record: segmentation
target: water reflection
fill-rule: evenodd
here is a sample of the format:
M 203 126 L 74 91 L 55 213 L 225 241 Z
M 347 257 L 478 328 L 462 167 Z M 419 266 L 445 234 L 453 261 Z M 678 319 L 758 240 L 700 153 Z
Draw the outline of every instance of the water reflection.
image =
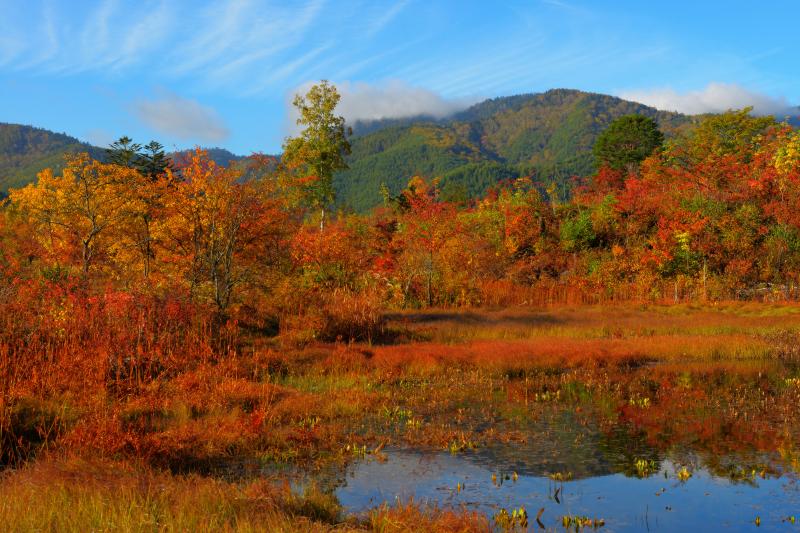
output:
M 796 474 L 800 469 L 800 426 L 796 423 L 800 401 L 800 378 L 795 367 L 786 364 L 743 361 L 691 366 L 682 363 L 641 368 L 596 367 L 529 373 L 497 380 L 466 379 L 459 375 L 443 384 L 431 378 L 392 397 L 391 408 L 414 414 L 417 426 L 385 417 L 382 412 L 366 421 L 365 442 L 390 442 L 394 444 L 378 454 L 353 454 L 351 450 L 340 451 L 334 464 L 324 463 L 321 471 L 295 470 L 278 476 L 291 479 L 296 490 L 311 482 L 333 492 L 350 513 L 364 513 L 382 504 L 409 501 L 480 511 L 489 517 L 524 506 L 534 529 L 538 527 L 533 518 L 543 508 L 542 523 L 560 531 L 562 516 L 603 518 L 605 531 L 638 531 L 751 530 L 759 522 L 761 530 L 800 531 L 800 523 L 789 523 L 788 518 L 800 519 L 800 492 Z M 464 441 L 484 444 L 476 449 L 452 445 Z
M 396 449 L 387 450 L 385 460 L 368 459 L 351 465 L 336 491 L 339 501 L 351 512 L 363 512 L 385 502 L 405 501 L 413 497 L 416 502 L 477 509 L 492 517 L 502 508 L 509 509 L 524 506 L 532 517 L 543 507 L 542 520 L 547 527 L 560 527 L 562 515 L 576 515 L 605 518 L 605 531 L 670 531 L 725 528 L 735 530 L 755 527 L 754 520 L 759 516 L 762 530 L 785 530 L 790 525 L 782 520 L 800 511 L 800 490 L 794 476 L 760 478 L 759 472 L 747 483 L 739 483 L 712 475 L 704 468 L 695 468 L 687 481 L 681 482 L 676 474 L 683 467 L 668 457 L 662 460 L 658 469 L 645 478 L 632 477 L 615 471 L 611 462 L 591 461 L 585 467 L 561 457 L 559 464 L 581 473 L 571 481 L 559 482 L 545 476 L 536 455 L 525 461 L 526 447 L 502 446 L 475 452 L 453 455 L 446 452 Z M 516 478 L 505 475 L 517 471 Z
M 699 443 L 657 441 L 624 420 L 613 426 L 602 426 L 597 418 L 576 413 L 575 409 L 554 405 L 518 426 L 519 440 L 455 454 L 440 450 L 401 448 L 386 449 L 382 458 L 369 457 L 352 464 L 338 475 L 336 493 L 339 500 L 351 513 L 365 512 L 381 504 L 412 499 L 419 503 L 479 510 L 491 518 L 501 510 L 525 507 L 532 518 L 544 507 L 543 524 L 561 529 L 561 518 L 566 515 L 605 519 L 605 531 L 666 531 L 708 529 L 750 530 L 758 517 L 761 530 L 787 530 L 789 516 L 800 514 L 800 491 L 796 477 L 778 451 L 741 444 L 731 453 L 719 453 L 717 448 Z

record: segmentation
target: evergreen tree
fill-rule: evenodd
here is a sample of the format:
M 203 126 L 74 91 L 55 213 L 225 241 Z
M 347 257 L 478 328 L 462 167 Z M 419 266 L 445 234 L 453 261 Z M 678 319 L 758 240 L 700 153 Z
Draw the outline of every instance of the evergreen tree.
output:
M 139 157 L 139 162 L 137 166 L 140 172 L 145 176 L 151 179 L 155 179 L 166 172 L 167 170 L 172 168 L 172 162 L 166 155 L 161 144 L 156 141 L 152 141 L 144 147 Z
M 132 139 L 126 136 L 123 136 L 112 144 L 106 149 L 107 157 L 109 163 L 130 168 L 137 168 L 140 162 L 140 151 L 142 147 L 139 143 L 134 143 Z
M 640 163 L 663 144 L 664 136 L 653 119 L 642 115 L 625 115 L 614 120 L 609 126 L 597 139 L 593 147 L 597 168 L 607 166 L 615 170 L 624 170 L 630 173 L 636 171 Z

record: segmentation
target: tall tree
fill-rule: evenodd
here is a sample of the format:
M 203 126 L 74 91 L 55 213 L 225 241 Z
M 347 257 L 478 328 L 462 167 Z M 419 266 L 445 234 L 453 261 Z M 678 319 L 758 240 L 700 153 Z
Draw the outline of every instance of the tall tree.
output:
M 265 271 L 278 261 L 284 248 L 284 235 L 289 226 L 282 201 L 272 192 L 273 182 L 265 179 L 240 182 L 241 171 L 219 166 L 209 159 L 207 152 L 196 150 L 190 156 L 189 161 L 180 168 L 181 179 L 171 181 L 168 193 L 164 195 L 163 219 L 159 220 L 158 241 L 173 264 L 173 276 L 187 284 L 190 296 L 204 298 L 213 302 L 220 313 L 224 314 L 232 302 L 235 290 L 243 285 L 262 283 L 266 276 Z
M 140 161 L 140 151 L 142 147 L 139 143 L 134 143 L 132 139 L 126 136 L 124 136 L 111 144 L 106 150 L 107 158 L 109 163 L 130 168 L 136 168 Z
M 320 210 L 320 230 L 324 229 L 325 215 L 325 208 L 334 200 L 333 177 L 336 172 L 348 168 L 345 157 L 350 154 L 351 148 L 348 138 L 350 131 L 345 125 L 344 118 L 335 114 L 335 109 L 340 99 L 339 91 L 325 79 L 313 86 L 306 95 L 296 95 L 293 104 L 299 112 L 298 125 L 304 127 L 298 137 L 286 139 L 283 146 L 283 164 L 297 175 L 303 200 L 309 207 Z
M 145 176 L 153 180 L 162 175 L 168 170 L 172 168 L 172 162 L 166 155 L 161 144 L 156 141 L 152 141 L 143 147 L 139 157 L 139 161 L 137 166 L 140 172 Z
M 108 160 L 112 164 L 137 170 L 146 181 L 130 191 L 136 201 L 132 205 L 136 206 L 131 215 L 131 219 L 126 228 L 127 237 L 132 241 L 133 247 L 137 251 L 145 279 L 150 276 L 154 254 L 152 227 L 154 212 L 159 206 L 158 178 L 165 177 L 167 170 L 172 169 L 172 162 L 165 153 L 161 144 L 156 141 L 152 141 L 144 146 L 134 142 L 128 136 L 124 136 L 111 144 L 107 151 Z
M 655 121 L 648 117 L 640 115 L 626 115 L 614 120 L 609 126 L 597 139 L 593 147 L 593 151 L 598 169 L 606 166 L 616 170 L 624 170 L 630 173 L 635 172 L 639 164 L 663 144 L 664 137 Z

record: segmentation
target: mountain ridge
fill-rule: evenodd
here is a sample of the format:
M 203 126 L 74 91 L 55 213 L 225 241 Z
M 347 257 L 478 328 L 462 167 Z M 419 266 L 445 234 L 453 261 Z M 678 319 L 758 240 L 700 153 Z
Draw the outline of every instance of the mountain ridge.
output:
M 526 93 L 487 99 L 444 118 L 421 115 L 403 118 L 357 121 L 353 124 L 352 153 L 347 159 L 351 169 L 336 174 L 334 181 L 339 207 L 363 212 L 381 203 L 381 186 L 385 184 L 391 193 L 398 193 L 414 175 L 441 179 L 443 194 L 450 199 L 461 200 L 479 196 L 501 181 L 532 175 L 542 186 L 553 185 L 560 196 L 568 196 L 571 177 L 588 175 L 595 169 L 591 149 L 597 137 L 613 119 L 626 114 L 641 114 L 655 119 L 668 137 L 692 126 L 700 117 L 665 111 L 605 94 L 567 89 L 552 89 L 541 93 Z M 86 151 L 98 159 L 104 159 L 105 149 L 88 144 L 68 135 L 30 126 L 0 123 L 0 194 L 35 180 L 38 172 L 47 167 L 60 171 L 64 153 Z M 223 148 L 207 148 L 212 159 L 220 164 L 241 163 L 249 157 L 235 154 Z M 181 149 L 170 156 L 186 152 Z
M 612 96 L 569 89 L 552 89 L 542 93 L 532 93 L 487 99 L 445 119 L 381 121 L 382 128 L 370 132 L 368 124 L 360 124 L 361 130 L 369 133 L 351 138 L 353 150 L 349 159 L 350 169 L 337 175 L 335 182 L 341 205 L 361 212 L 381 202 L 380 187 L 384 183 L 393 194 L 403 188 L 411 176 L 440 177 L 445 194 L 455 199 L 478 196 L 501 180 L 527 175 L 532 175 L 544 184 L 554 184 L 562 196 L 568 194 L 570 178 L 575 175 L 587 175 L 595 169 L 591 149 L 596 138 L 614 119 L 627 114 L 642 114 L 656 120 L 668 136 L 692 124 L 695 118 L 677 113 L 667 112 Z

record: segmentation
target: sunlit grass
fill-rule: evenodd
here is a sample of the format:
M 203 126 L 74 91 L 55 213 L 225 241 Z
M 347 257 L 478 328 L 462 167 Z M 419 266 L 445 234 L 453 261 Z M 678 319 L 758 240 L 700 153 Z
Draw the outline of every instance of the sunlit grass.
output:
M 474 340 L 510 340 L 546 337 L 559 337 L 580 339 L 633 337 L 667 335 L 705 335 L 740 334 L 763 335 L 786 331 L 800 332 L 797 316 L 800 307 L 791 305 L 766 305 L 743 303 L 714 306 L 680 305 L 674 306 L 622 306 L 560 307 L 538 311 L 522 308 L 497 311 L 433 311 L 422 313 L 405 312 L 392 315 L 389 327 L 407 331 L 413 335 L 429 342 L 458 343 Z
M 300 497 L 282 493 L 276 488 L 256 483 L 240 486 L 209 478 L 175 476 L 119 465 L 96 464 L 80 461 L 64 464 L 43 464 L 4 475 L 0 480 L 0 522 L 15 531 L 60 531 L 71 532 L 104 531 L 291 531 L 331 529 L 341 511 L 335 501 L 317 494 Z
M 379 507 L 364 519 L 347 517 L 333 495 L 310 485 L 301 493 L 293 493 L 287 486 L 260 480 L 238 483 L 194 475 L 178 476 L 121 463 L 71 460 L 67 461 L 46 461 L 0 476 L 0 522 L 5 530 L 20 532 L 56 531 L 63 532 L 110 531 L 133 532 L 207 532 L 226 531 L 249 532 L 368 531 L 488 531 L 488 521 L 478 514 L 428 508 L 411 502 L 400 505 Z

